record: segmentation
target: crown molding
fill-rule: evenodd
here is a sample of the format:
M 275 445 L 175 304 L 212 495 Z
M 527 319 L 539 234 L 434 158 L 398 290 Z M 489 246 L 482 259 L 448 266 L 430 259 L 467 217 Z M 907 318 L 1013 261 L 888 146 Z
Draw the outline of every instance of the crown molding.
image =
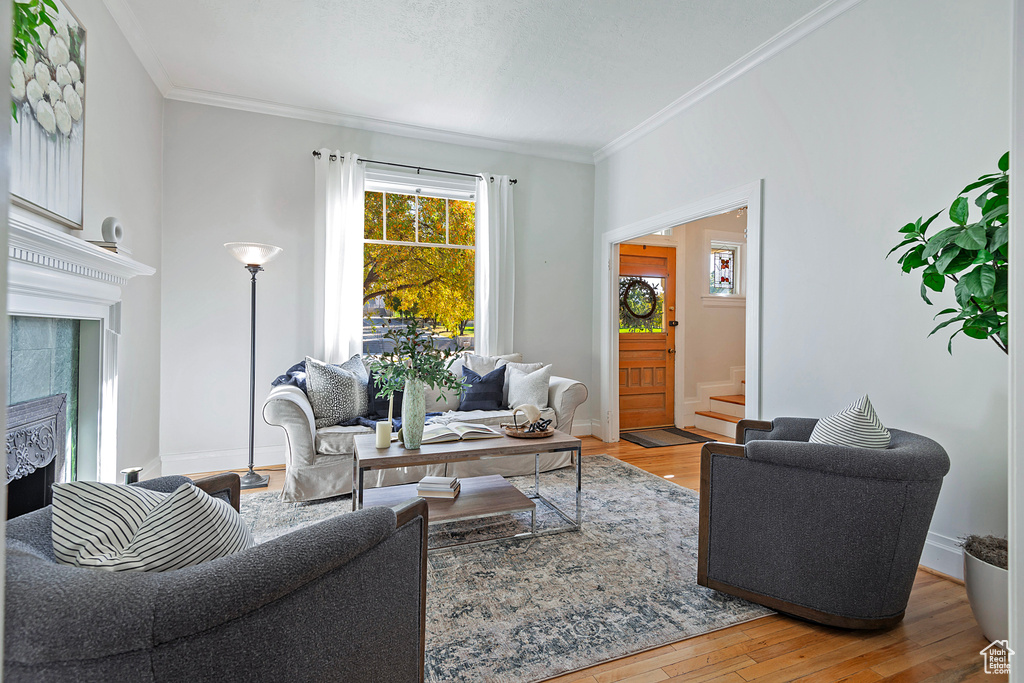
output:
M 132 49 L 162 95 L 166 96 L 173 86 L 168 74 L 133 12 L 125 0 L 103 0 L 104 4 L 123 34 Z
M 642 122 L 595 152 L 592 159 L 595 164 L 630 145 L 747 72 L 824 26 L 863 1 L 861 0 L 829 0 L 733 63 Z
M 164 95 L 167 99 L 313 122 L 418 139 L 553 159 L 593 165 L 593 156 L 587 150 L 566 146 L 516 142 L 356 115 L 282 104 L 269 101 L 189 88 L 173 87 Z

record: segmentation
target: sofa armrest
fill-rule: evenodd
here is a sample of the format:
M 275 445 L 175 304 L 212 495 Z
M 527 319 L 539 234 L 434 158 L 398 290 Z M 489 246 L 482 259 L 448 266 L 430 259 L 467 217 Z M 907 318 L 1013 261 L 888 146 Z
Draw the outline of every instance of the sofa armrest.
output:
M 794 441 L 756 440 L 748 443 L 744 446 L 747 458 L 757 462 L 847 477 L 908 482 L 941 480 L 949 468 L 949 461 L 943 449 L 936 442 L 917 436 L 914 440 L 898 444 L 886 449 L 872 449 Z
M 287 440 L 286 457 L 289 465 L 296 461 L 301 462 L 312 463 L 315 456 L 315 448 L 316 426 L 313 411 L 305 392 L 294 386 L 278 386 L 272 390 L 265 401 L 263 408 L 263 416 L 266 423 L 275 426 L 279 426 L 285 430 Z
M 817 418 L 788 417 L 779 417 L 769 422 L 750 420 L 741 420 L 737 427 L 736 443 L 748 443 L 755 440 L 808 441 L 818 420 Z
M 562 432 L 571 433 L 572 426 L 575 410 L 588 398 L 588 391 L 585 385 L 578 381 L 552 375 L 549 386 L 548 404 L 556 413 L 556 427 Z

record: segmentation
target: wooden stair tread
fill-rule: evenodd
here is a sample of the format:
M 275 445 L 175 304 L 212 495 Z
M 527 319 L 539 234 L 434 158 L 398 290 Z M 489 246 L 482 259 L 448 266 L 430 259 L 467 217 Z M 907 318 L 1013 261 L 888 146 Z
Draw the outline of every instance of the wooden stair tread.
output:
M 717 400 L 722 402 L 740 405 L 745 405 L 745 396 L 741 394 L 739 395 L 710 396 L 710 400 Z
M 733 423 L 738 423 L 742 418 L 712 411 L 695 411 L 695 414 Z

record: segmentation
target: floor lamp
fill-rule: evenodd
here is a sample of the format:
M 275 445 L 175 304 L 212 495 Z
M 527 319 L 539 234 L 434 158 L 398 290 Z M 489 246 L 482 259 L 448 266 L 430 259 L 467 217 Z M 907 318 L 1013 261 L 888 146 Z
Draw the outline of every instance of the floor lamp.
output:
M 244 265 L 251 275 L 251 342 L 249 428 L 249 452 L 248 471 L 241 479 L 241 489 L 267 487 L 269 483 L 269 475 L 261 476 L 254 471 L 254 432 L 255 386 L 256 338 L 256 274 L 263 270 L 263 266 L 280 254 L 283 250 L 278 247 L 264 244 L 247 242 L 233 242 L 224 244 L 229 253 Z

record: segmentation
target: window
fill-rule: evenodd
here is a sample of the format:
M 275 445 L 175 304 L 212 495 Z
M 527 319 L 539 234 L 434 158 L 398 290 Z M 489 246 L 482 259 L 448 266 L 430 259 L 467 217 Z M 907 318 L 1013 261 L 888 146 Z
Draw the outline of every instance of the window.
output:
M 619 283 L 620 317 L 620 333 L 657 333 L 663 331 L 663 322 L 665 291 L 665 278 L 632 276 L 620 276 Z
M 373 176 L 367 171 L 364 222 L 364 353 L 373 354 L 382 352 L 380 323 L 400 313 L 422 319 L 432 327 L 438 344 L 473 349 L 475 255 L 475 184 L 473 180 L 426 179 L 422 184 L 409 184 L 420 179 L 401 174 L 380 173 Z
M 745 247 L 745 240 L 742 233 L 706 230 L 704 237 L 706 261 L 708 269 L 708 285 L 702 300 L 705 306 L 745 306 L 745 284 L 743 280 L 743 254 Z

